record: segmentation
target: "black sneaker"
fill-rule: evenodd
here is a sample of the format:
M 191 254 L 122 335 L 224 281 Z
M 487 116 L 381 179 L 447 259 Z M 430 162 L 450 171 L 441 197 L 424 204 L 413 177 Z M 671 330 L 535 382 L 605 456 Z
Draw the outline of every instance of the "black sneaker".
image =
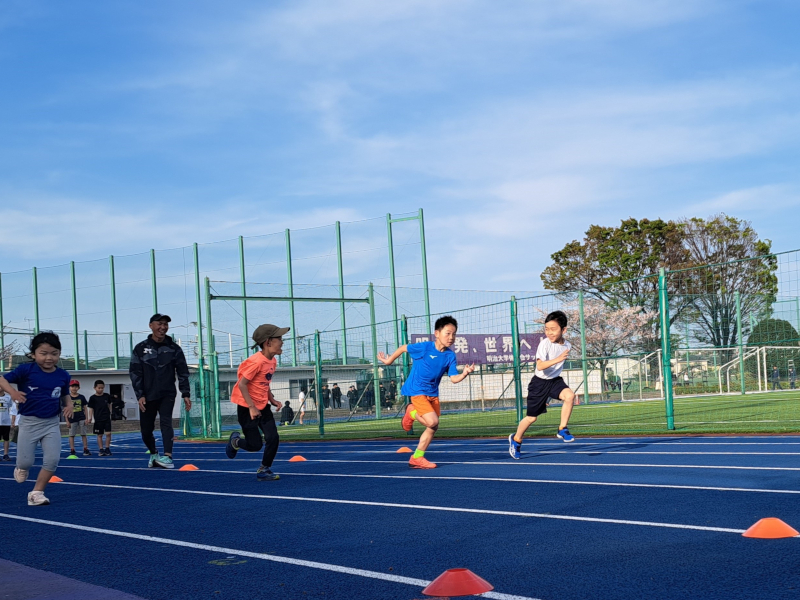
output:
M 7 462 L 11 460 L 10 456 L 8 454 L 4 454 L 6 455 L 3 455 L 2 460 Z
M 105 449 L 101 448 L 98 452 L 98 456 L 106 456 L 106 452 Z
M 92 454 L 88 448 L 84 448 L 83 452 L 83 456 L 91 456 Z
M 238 441 L 241 437 L 239 431 L 235 431 L 231 433 L 225 451 L 227 457 L 232 459 L 237 455 L 238 449 Z
M 112 456 L 112 452 L 111 452 L 110 448 L 106 448 L 105 451 L 105 456 Z
M 262 465 L 258 468 L 257 473 L 257 479 L 260 481 L 276 480 L 280 479 L 279 475 L 272 472 L 271 469 Z

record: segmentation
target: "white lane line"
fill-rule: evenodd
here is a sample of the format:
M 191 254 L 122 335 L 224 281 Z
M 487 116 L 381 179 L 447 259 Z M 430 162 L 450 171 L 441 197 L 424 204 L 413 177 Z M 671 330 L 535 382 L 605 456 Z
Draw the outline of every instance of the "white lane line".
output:
M 654 464 L 646 463 L 588 463 L 566 462 L 545 462 L 505 461 L 501 462 L 491 461 L 444 461 L 436 459 L 436 463 L 440 465 L 504 466 L 508 466 L 513 468 L 546 466 L 597 467 L 652 468 L 699 469 L 736 470 L 775 471 L 786 471 L 795 472 L 800 471 L 800 467 L 733 466 L 707 465 Z M 384 464 L 401 465 L 405 464 L 405 460 L 399 459 L 394 461 L 382 460 L 347 460 L 345 464 L 369 464 L 373 465 Z M 320 463 L 328 463 L 343 464 L 342 460 L 314 459 L 309 459 L 301 464 Z M 210 459 L 194 458 L 190 462 L 222 462 L 229 463 L 231 459 Z M 141 459 L 110 458 L 106 460 L 141 462 Z M 275 463 L 288 463 L 290 459 L 276 459 Z M 10 462 L 5 465 L 0 463 L 0 467 L 4 466 L 13 467 L 14 463 Z M 250 462 L 255 462 L 259 457 L 252 457 Z
M 0 513 L 0 517 L 10 519 L 94 533 L 169 545 L 268 561 L 356 576 L 425 588 L 431 581 L 324 563 L 262 553 L 258 553 L 223 547 L 132 533 L 121 531 L 105 529 Z M 539 600 L 530 597 L 492 592 L 487 592 L 480 596 L 497 600 Z
M 606 482 L 563 480 L 511 478 L 479 477 L 394 475 L 344 474 L 287 472 L 283 471 L 278 474 L 289 476 L 378 479 L 427 480 L 494 482 L 582 485 L 668 489 L 711 491 L 764 493 L 781 494 L 800 494 L 800 490 L 786 490 L 751 488 L 679 485 L 673 484 L 653 484 L 622 482 Z M 119 470 L 152 471 L 152 469 L 141 467 L 91 467 L 75 465 L 60 465 L 59 469 L 67 468 L 82 469 Z M 253 475 L 254 471 L 225 470 L 203 469 L 198 473 L 233 474 L 240 474 Z
M 800 456 L 800 452 L 753 452 L 689 451 L 685 452 L 677 451 L 666 451 L 584 450 L 533 450 L 531 454 L 543 455 L 556 454 L 585 455 L 670 455 L 705 456 L 718 455 L 725 456 L 729 455 L 738 456 Z M 345 454 L 349 455 L 360 454 L 397 454 L 396 450 L 356 450 L 352 451 L 314 450 L 301 450 L 309 454 Z M 496 447 L 484 450 L 440 450 L 437 446 L 435 450 L 436 454 L 480 454 L 484 455 L 488 452 L 506 453 Z M 180 458 L 186 457 L 218 456 L 222 454 L 222 448 L 214 452 L 183 452 L 176 456 Z M 129 455 L 134 453 L 119 452 L 120 455 Z M 288 452 L 299 452 L 299 450 L 293 449 Z
M 744 534 L 745 529 L 739 529 L 692 525 L 670 523 L 587 517 L 554 514 L 467 508 L 367 501 L 273 495 L 248 494 L 150 487 L 70 482 L 65 481 L 55 485 L 62 485 L 157 492 L 191 494 L 197 495 L 293 501 L 351 505 L 433 511 L 530 518 L 641 526 L 675 529 Z

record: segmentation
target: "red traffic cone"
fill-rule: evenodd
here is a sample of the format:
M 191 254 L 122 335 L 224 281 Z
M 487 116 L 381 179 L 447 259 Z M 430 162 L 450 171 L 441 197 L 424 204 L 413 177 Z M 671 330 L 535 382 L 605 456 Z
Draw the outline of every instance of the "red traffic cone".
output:
M 401 447 L 395 452 L 398 453 L 411 453 L 413 452 L 410 448 L 406 447 Z
M 53 475 L 49 480 L 50 483 L 55 483 L 62 482 L 65 481 L 61 478 L 57 476 Z
M 421 592 L 429 596 L 461 596 L 478 595 L 495 589 L 490 583 L 475 574 L 468 569 L 462 568 L 455 568 L 446 571 L 438 577 Z
M 307 461 L 307 459 L 300 455 L 296 455 L 291 458 L 290 458 L 288 462 L 298 462 Z
M 775 539 L 797 537 L 800 533 L 799 532 L 778 518 L 762 518 L 741 535 L 745 537 L 767 539 Z
M 195 471 L 199 470 L 199 468 L 192 464 L 187 464 L 177 469 L 180 471 Z

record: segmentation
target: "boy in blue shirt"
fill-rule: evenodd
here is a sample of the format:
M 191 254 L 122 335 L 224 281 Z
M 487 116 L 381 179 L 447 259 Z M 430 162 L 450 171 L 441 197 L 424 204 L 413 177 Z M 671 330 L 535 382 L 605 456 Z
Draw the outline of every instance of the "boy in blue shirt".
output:
M 526 417 L 521 420 L 516 433 L 509 435 L 509 452 L 512 458 L 519 460 L 521 456 L 521 445 L 525 432 L 537 419 L 539 415 L 547 412 L 547 401 L 551 398 L 556 398 L 562 401 L 561 417 L 557 437 L 565 442 L 573 442 L 574 438 L 567 428 L 574 402 L 575 394 L 567 385 L 561 376 L 562 369 L 571 349 L 571 345 L 563 336 L 567 328 L 567 315 L 561 311 L 554 311 L 545 317 L 545 337 L 537 347 L 535 372 L 528 387 L 527 409 Z
M 446 372 L 452 383 L 457 384 L 474 371 L 474 364 L 465 366 L 462 373 L 458 373 L 456 355 L 450 348 L 454 343 L 458 325 L 456 320 L 451 316 L 443 316 L 435 322 L 434 342 L 424 342 L 401 346 L 390 357 L 383 353 L 378 353 L 378 359 L 388 367 L 406 351 L 413 360 L 412 369 L 408 379 L 401 389 L 401 394 L 410 397 L 411 401 L 402 420 L 403 430 L 411 431 L 414 419 L 427 427 L 420 437 L 418 447 L 409 461 L 410 468 L 430 469 L 436 468 L 436 464 L 427 460 L 424 455 L 438 428 L 440 415 L 439 382 Z
M 73 416 L 72 403 L 63 404 L 61 399 L 68 394 L 70 379 L 69 373 L 57 366 L 61 351 L 61 342 L 54 332 L 41 332 L 33 338 L 28 356 L 33 361 L 18 365 L 14 370 L 0 377 L 0 390 L 10 395 L 13 401 L 18 403 L 20 412 L 16 464 L 13 477 L 19 484 L 28 480 L 29 470 L 33 466 L 37 444 L 42 446 L 42 464 L 33 490 L 27 495 L 28 505 L 37 506 L 49 504 L 49 500 L 44 494 L 44 490 L 57 469 L 61 451 L 60 412 L 68 419 Z M 12 382 L 17 385 L 17 390 L 11 387 Z

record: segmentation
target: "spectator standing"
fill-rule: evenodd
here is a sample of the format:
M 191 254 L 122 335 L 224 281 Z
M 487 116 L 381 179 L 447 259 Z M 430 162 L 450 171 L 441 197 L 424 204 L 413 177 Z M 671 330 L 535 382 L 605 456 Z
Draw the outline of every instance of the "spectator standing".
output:
M 342 394 L 341 390 L 338 385 L 338 383 L 334 383 L 331 392 L 331 397 L 334 408 L 342 408 Z
M 94 423 L 93 432 L 97 437 L 98 451 L 98 456 L 112 456 L 110 448 L 111 440 L 111 416 L 110 405 L 111 399 L 110 395 L 104 392 L 105 388 L 105 383 L 101 380 L 97 380 L 94 384 L 95 394 L 90 397 L 87 405 L 89 409 L 87 423 Z M 103 440 L 104 433 L 106 439 L 104 447 Z
M 82 439 L 84 456 L 92 456 L 88 447 L 86 421 L 86 415 L 87 399 L 81 394 L 79 394 L 80 384 L 78 380 L 70 380 L 69 395 L 66 399 L 67 402 L 72 402 L 73 410 L 73 415 L 68 420 L 70 452 L 68 458 L 77 458 L 75 447 L 75 436 L 80 435 Z
M 772 387 L 772 391 L 777 389 L 782 390 L 782 387 L 780 383 L 780 373 L 778 367 L 774 365 L 771 375 Z
M 357 404 L 358 399 L 358 395 L 355 386 L 351 385 L 347 393 L 348 402 L 351 413 L 355 408 Z
M 305 415 L 305 411 L 304 406 L 305 408 L 306 399 L 305 388 L 301 388 L 298 396 L 299 404 L 299 424 L 303 426 L 303 420 Z
M 280 413 L 280 420 L 282 424 L 286 425 L 290 425 L 294 419 L 294 412 L 290 405 L 290 401 L 286 401 Z
M 796 372 L 794 366 L 790 366 L 788 374 L 789 374 L 789 379 L 790 389 L 795 389 L 796 387 Z
M 149 326 L 152 333 L 135 347 L 132 353 L 130 365 L 130 375 L 133 388 L 139 403 L 142 440 L 150 452 L 149 467 L 174 468 L 172 457 L 173 453 L 174 433 L 172 418 L 177 392 L 175 384 L 176 376 L 186 412 L 191 410 L 189 371 L 182 348 L 171 339 L 167 334 L 171 320 L 169 316 L 156 313 L 150 319 Z M 159 416 L 164 456 L 159 455 L 153 433 L 157 416 Z
M 330 402 L 331 394 L 327 384 L 322 385 L 322 401 L 325 409 L 330 408 Z

